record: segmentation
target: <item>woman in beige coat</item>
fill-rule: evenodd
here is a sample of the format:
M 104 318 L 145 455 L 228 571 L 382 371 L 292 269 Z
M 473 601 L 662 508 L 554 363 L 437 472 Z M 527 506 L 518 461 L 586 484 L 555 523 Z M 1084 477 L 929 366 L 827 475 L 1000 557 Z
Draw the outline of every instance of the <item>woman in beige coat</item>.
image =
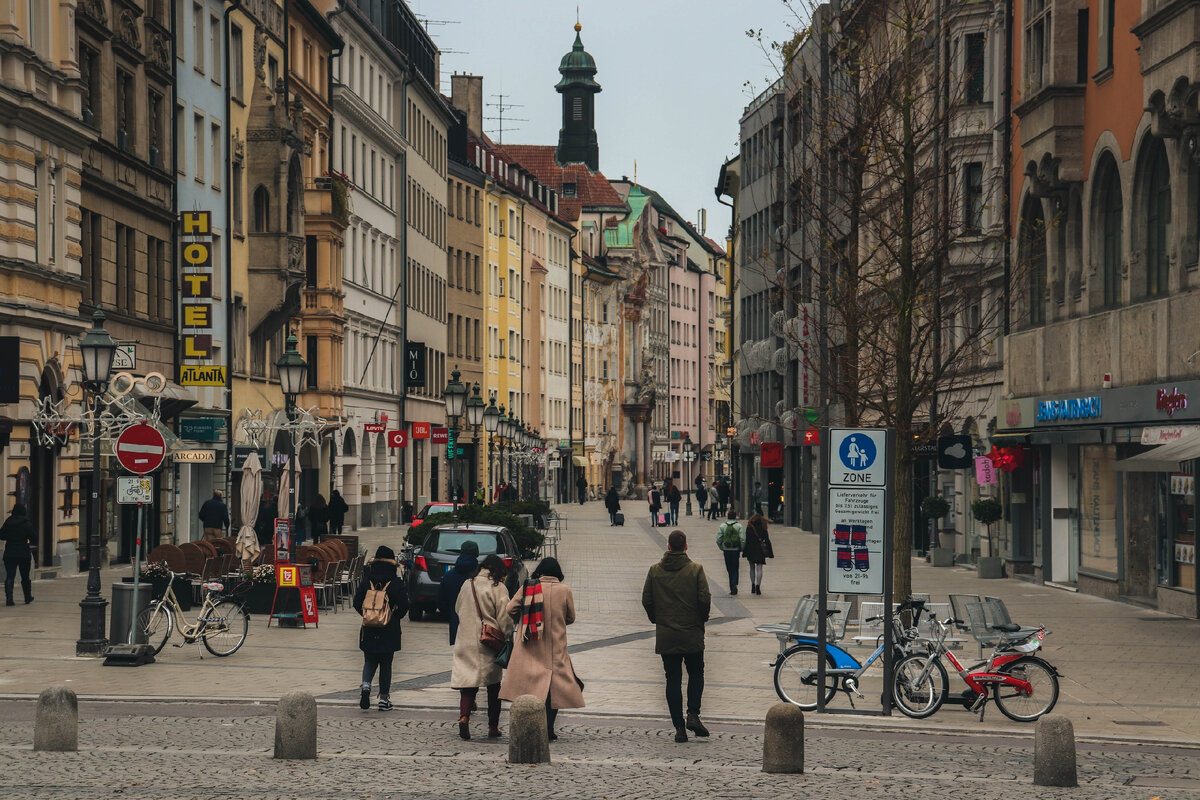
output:
M 554 725 L 558 709 L 584 707 L 583 683 L 576 675 L 567 648 L 567 626 L 576 621 L 572 591 L 563 581 L 562 570 L 555 558 L 544 558 L 530 577 L 540 582 L 542 591 L 543 626 L 536 640 L 530 641 L 523 619 L 514 634 L 514 648 L 500 692 L 500 698 L 511 701 L 526 694 L 545 698 L 549 739 L 555 740 Z M 523 591 L 517 593 L 507 605 L 508 614 L 514 618 L 523 617 Z
M 513 627 L 512 617 L 507 611 L 509 596 L 503 581 L 507 572 L 503 560 L 493 553 L 484 559 L 477 574 L 463 584 L 457 598 L 455 611 L 459 619 L 459 626 L 453 649 L 453 662 L 450 684 L 460 691 L 459 736 L 464 739 L 470 739 L 469 724 L 470 712 L 475 705 L 479 687 L 486 687 L 489 730 L 488 738 L 500 737 L 499 722 L 501 706 L 499 695 L 503 670 L 494 663 L 495 652 L 481 644 L 480 639 L 483 620 L 507 634 Z

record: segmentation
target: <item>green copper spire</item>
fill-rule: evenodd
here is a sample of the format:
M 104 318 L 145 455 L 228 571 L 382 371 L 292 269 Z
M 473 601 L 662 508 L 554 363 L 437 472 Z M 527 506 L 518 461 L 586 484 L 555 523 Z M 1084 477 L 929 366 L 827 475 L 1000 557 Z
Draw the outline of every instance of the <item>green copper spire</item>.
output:
M 595 60 L 584 49 L 580 34 L 581 26 L 577 21 L 575 25 L 576 36 L 573 48 L 561 60 L 559 70 L 562 76 L 555 88 L 562 96 L 562 124 L 555 156 L 559 166 L 578 162 L 587 165 L 593 172 L 598 171 L 598 145 L 594 117 L 594 95 L 601 91 L 601 86 L 593 79 L 597 71 Z

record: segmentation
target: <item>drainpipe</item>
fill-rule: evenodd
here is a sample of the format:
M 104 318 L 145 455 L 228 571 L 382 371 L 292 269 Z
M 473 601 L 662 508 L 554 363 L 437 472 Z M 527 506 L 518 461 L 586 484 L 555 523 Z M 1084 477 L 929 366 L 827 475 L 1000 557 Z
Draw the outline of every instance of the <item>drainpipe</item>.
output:
M 224 185 L 228 187 L 225 195 L 224 282 L 226 296 L 225 353 L 226 368 L 224 392 L 225 396 L 225 406 L 229 416 L 227 432 L 225 498 L 232 498 L 233 445 L 233 423 L 234 419 L 232 385 L 233 320 L 232 315 L 232 215 L 233 209 L 231 176 L 232 172 L 232 154 L 228 152 L 230 142 L 231 94 L 230 19 L 233 12 L 241 9 L 241 0 L 233 0 L 223 11 L 224 93 L 224 130 L 226 154 L 224 169 Z M 173 159 L 178 159 L 177 147 L 173 147 Z M 253 521 L 242 520 L 242 524 L 253 524 Z
M 401 364 L 406 365 L 408 354 L 408 324 L 407 275 L 408 250 L 407 221 L 408 206 L 407 195 L 407 150 L 399 153 L 397 182 L 398 189 L 400 256 L 398 268 L 398 318 L 400 325 L 400 344 L 403 355 Z M 396 127 L 407 144 L 406 121 L 406 105 L 408 88 L 413 79 L 413 69 L 411 63 L 404 69 L 400 102 L 395 105 L 400 118 Z M 398 400 L 398 423 L 402 426 L 406 424 L 407 369 L 401 367 Z M 399 481 L 398 486 L 398 498 L 402 522 L 405 497 L 406 458 L 410 453 L 406 452 L 398 454 Z M 416 443 L 411 441 L 405 451 L 410 451 L 414 459 L 414 470 L 417 469 L 415 450 Z

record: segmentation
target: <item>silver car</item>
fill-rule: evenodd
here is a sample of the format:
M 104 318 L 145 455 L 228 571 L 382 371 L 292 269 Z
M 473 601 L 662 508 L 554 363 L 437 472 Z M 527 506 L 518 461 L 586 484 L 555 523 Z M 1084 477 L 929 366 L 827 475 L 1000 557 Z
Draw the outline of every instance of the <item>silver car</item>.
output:
M 479 547 L 479 561 L 488 555 L 495 554 L 501 557 L 509 570 L 505 583 L 511 597 L 528 577 L 528 571 L 522 559 L 515 539 L 507 528 L 495 524 L 441 524 L 427 535 L 421 545 L 413 550 L 411 564 L 407 574 L 410 606 L 408 615 L 410 620 L 419 621 L 424 614 L 437 609 L 440 584 L 444 574 L 453 568 L 466 541 L 473 541 Z

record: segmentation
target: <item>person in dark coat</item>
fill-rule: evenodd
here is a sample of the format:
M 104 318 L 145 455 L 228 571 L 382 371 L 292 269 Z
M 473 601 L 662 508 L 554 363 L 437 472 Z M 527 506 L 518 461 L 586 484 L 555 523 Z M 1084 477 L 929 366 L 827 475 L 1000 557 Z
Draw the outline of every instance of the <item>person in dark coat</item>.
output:
M 275 511 L 275 505 L 269 496 L 264 494 L 260 502 L 254 525 L 255 532 L 260 546 L 265 548 L 273 546 L 273 542 Z
M 642 603 L 650 622 L 656 625 L 656 641 L 655 652 L 661 656 L 666 677 L 666 699 L 675 730 L 675 741 L 681 743 L 688 741 L 688 729 L 702 738 L 710 734 L 699 718 L 704 682 L 704 664 L 703 659 L 705 628 L 711 609 L 711 595 L 703 567 L 687 557 L 687 537 L 681 530 L 673 530 L 668 537 L 668 550 L 659 562 L 649 569 L 643 588 Z M 686 718 L 683 713 L 682 676 L 685 665 L 688 675 Z
M 460 553 L 453 568 L 445 573 L 439 586 L 438 599 L 438 607 L 446 617 L 448 622 L 449 644 L 455 644 L 459 623 L 459 619 L 455 609 L 461 587 L 479 571 L 478 555 L 479 551 L 477 543 L 469 540 L 463 542 L 460 548 Z
M 391 710 L 390 689 L 394 654 L 401 649 L 401 621 L 409 606 L 406 587 L 398 574 L 394 550 L 382 545 L 376 551 L 375 556 L 366 566 L 364 578 L 356 591 L 353 606 L 361 616 L 368 588 L 385 589 L 392 608 L 392 613 L 388 624 L 383 627 L 360 626 L 360 639 L 359 646 L 364 655 L 360 701 L 360 709 L 369 709 L 372 682 L 377 669 L 379 673 L 378 710 L 383 711 Z
M 730 508 L 730 504 L 731 490 L 727 480 L 723 478 L 718 481 L 717 486 L 719 501 L 718 515 L 725 515 Z
M 743 554 L 749 563 L 752 588 L 752 593 L 762 595 L 761 588 L 763 569 L 766 559 L 773 558 L 773 549 L 768 532 L 768 524 L 765 518 L 758 514 L 754 514 L 747 523 L 745 542 Z
M 344 519 L 349 507 L 338 490 L 334 489 L 331 493 L 331 497 L 328 504 L 328 514 L 329 532 L 333 535 L 341 535 L 343 531 Z
M 615 486 L 607 492 L 604 500 L 606 508 L 610 515 L 610 526 L 615 525 L 616 521 L 616 514 L 620 512 L 620 504 L 619 495 Z
M 31 603 L 34 598 L 31 592 L 30 572 L 32 557 L 32 548 L 37 546 L 36 533 L 23 504 L 15 503 L 11 514 L 0 529 L 0 539 L 4 541 L 5 593 L 7 606 L 14 606 L 14 582 L 17 571 L 20 571 L 25 604 Z
M 576 484 L 578 495 L 578 504 L 584 504 L 587 498 L 587 491 L 588 487 L 586 479 L 582 474 L 577 479 Z
M 650 486 L 647 497 L 648 507 L 652 522 L 652 527 L 658 527 L 659 513 L 662 507 L 662 498 L 661 493 L 653 482 Z
M 230 518 L 227 506 L 223 501 L 223 493 L 219 490 L 215 490 L 212 497 L 202 504 L 198 513 L 198 517 L 202 524 L 204 541 L 221 538 L 225 529 L 230 527 Z
M 694 482 L 694 491 L 699 508 L 699 513 L 702 518 L 706 513 L 706 505 L 708 498 L 708 491 L 704 484 L 704 480 L 702 476 L 697 475 Z
M 321 541 L 318 537 L 329 534 L 330 509 L 322 494 L 317 494 L 308 509 L 307 514 L 309 526 L 309 532 L 314 543 Z

